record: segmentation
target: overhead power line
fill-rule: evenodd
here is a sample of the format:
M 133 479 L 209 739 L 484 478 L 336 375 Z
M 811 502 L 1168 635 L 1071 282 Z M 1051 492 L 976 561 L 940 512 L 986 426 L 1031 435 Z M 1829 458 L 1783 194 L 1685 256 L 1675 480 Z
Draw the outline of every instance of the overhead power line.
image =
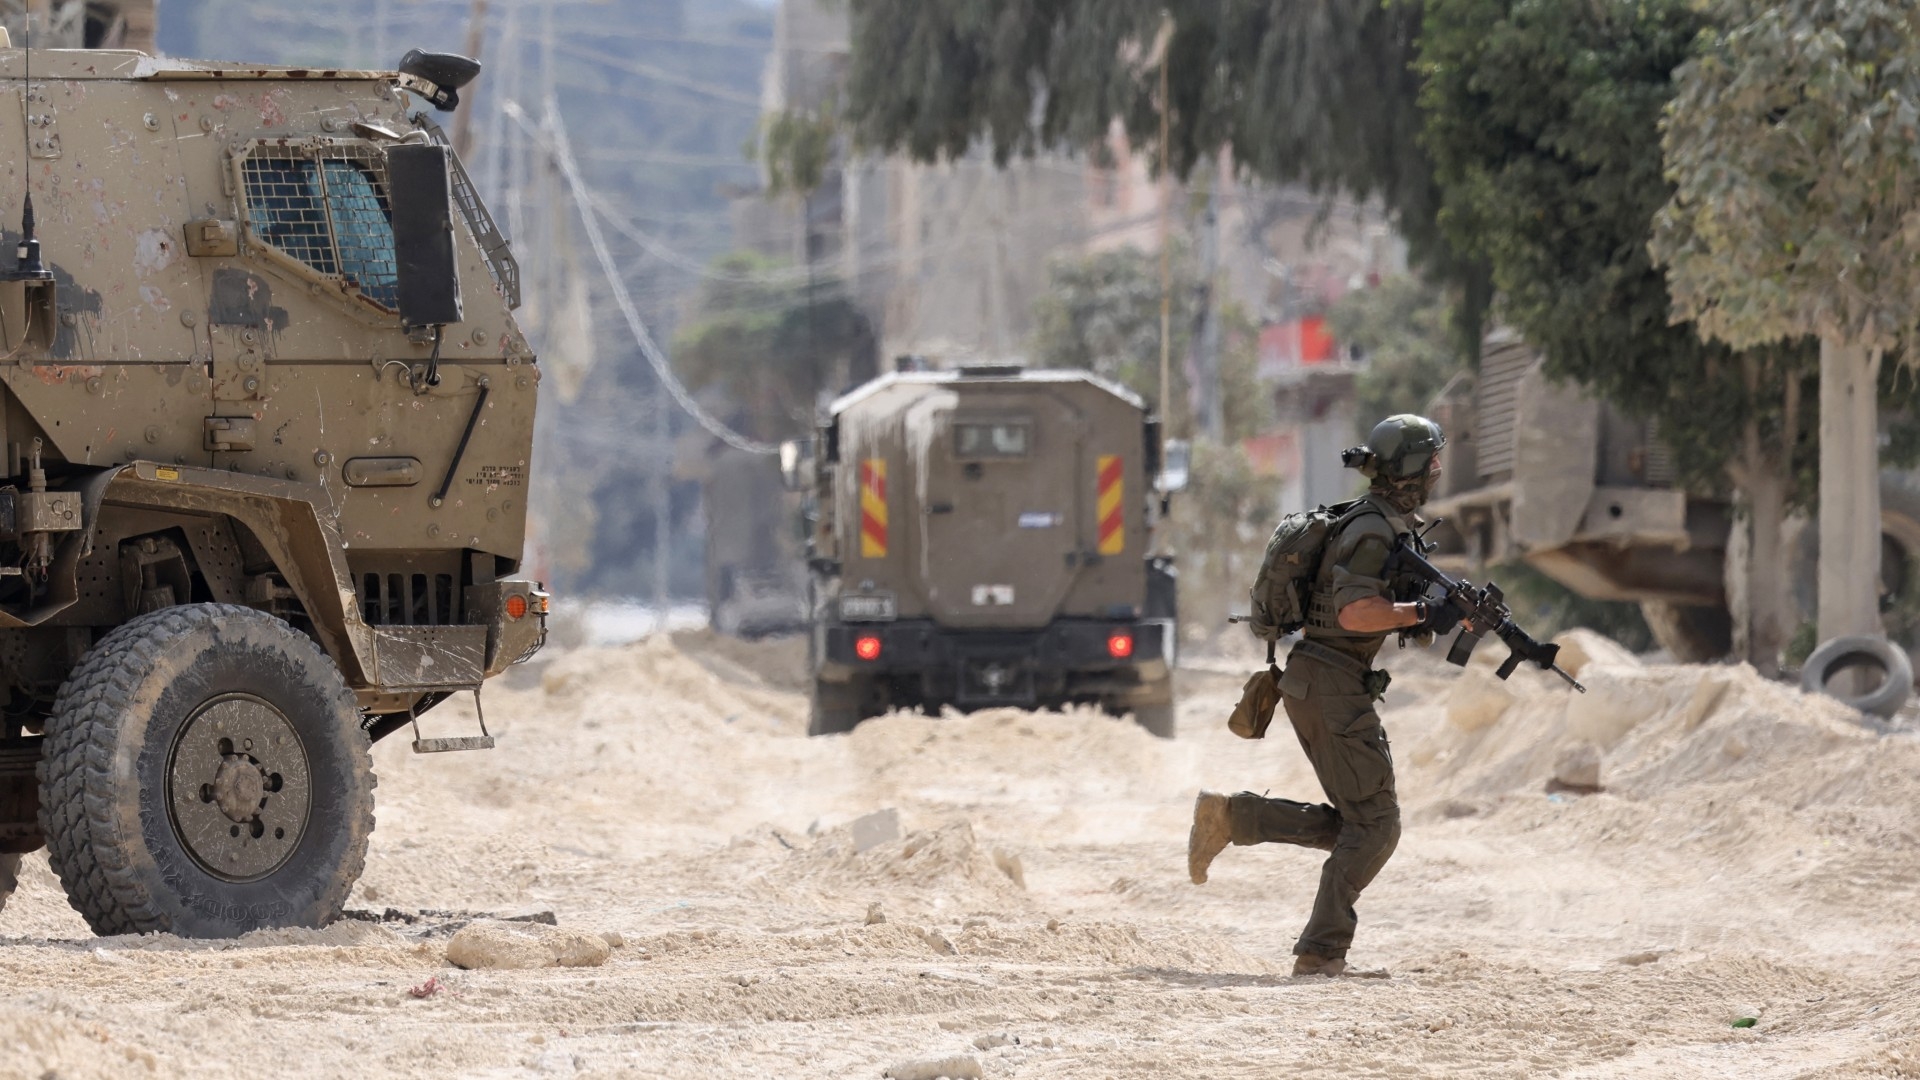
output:
M 728 445 L 753 454 L 777 454 L 777 446 L 755 440 L 736 431 L 709 413 L 681 383 L 666 357 L 646 327 L 614 263 L 595 208 L 597 202 L 581 178 L 555 98 L 549 97 L 544 104 L 544 129 L 535 126 L 518 103 L 507 99 L 501 106 L 526 134 L 545 146 L 562 172 L 582 221 L 583 227 L 614 299 L 636 341 L 654 371 L 675 402 L 704 429 Z

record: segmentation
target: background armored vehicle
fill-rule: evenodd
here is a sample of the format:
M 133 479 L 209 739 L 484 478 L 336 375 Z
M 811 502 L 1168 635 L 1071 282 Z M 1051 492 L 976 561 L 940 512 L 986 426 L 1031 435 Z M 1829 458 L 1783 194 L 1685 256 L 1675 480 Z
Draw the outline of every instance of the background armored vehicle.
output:
M 411 94 L 444 108 L 478 67 L 458 57 L 409 54 L 400 73 L 270 68 L 161 60 L 133 51 L 27 50 L 0 48 L 0 77 L 23 108 L 0 113 L 0 141 L 13 165 L 0 174 L 0 211 L 9 227 L 0 268 L 0 553 L 0 887 L 11 885 L 20 854 L 44 844 L 73 905 L 97 931 L 226 936 L 269 925 L 321 925 L 337 916 L 361 868 L 373 819 L 369 744 L 528 654 L 543 638 L 545 596 L 531 583 L 510 581 L 521 554 L 537 370 L 512 317 L 518 271 L 459 163 Z M 490 746 L 485 733 L 425 740 L 419 751 Z
M 981 368 L 885 375 L 834 401 L 814 443 L 816 523 L 809 552 L 813 575 L 811 657 L 815 680 L 811 733 L 841 732 L 892 707 L 1056 706 L 1079 701 L 1130 712 L 1155 735 L 1172 735 L 1175 592 L 1171 560 L 1153 555 L 1154 509 L 1149 484 L 1159 470 L 1159 431 L 1137 396 L 1088 372 Z
M 702 501 L 706 518 L 705 581 L 710 623 L 718 633 L 748 638 L 801 631 L 807 626 L 806 579 L 798 510 L 793 495 L 783 489 L 779 465 L 767 456 L 728 448 L 707 462 L 702 482 Z
M 1521 558 L 1586 598 L 1638 602 L 1657 642 L 1682 661 L 1700 662 L 1725 656 L 1734 646 L 1727 559 L 1744 557 L 1732 540 L 1733 508 L 1723 499 L 1690 493 L 1677 486 L 1669 452 L 1653 426 L 1546 377 L 1538 352 L 1504 330 L 1488 337 L 1477 376 L 1455 382 L 1430 408 L 1450 434 L 1440 488 L 1423 513 L 1448 519 L 1438 534 L 1447 563 L 1460 568 Z M 1890 469 L 1880 473 L 1882 582 L 1888 598 L 1909 598 L 1920 573 L 1920 474 Z M 1790 521 L 1783 539 L 1794 620 L 1807 625 L 1816 615 L 1817 528 Z

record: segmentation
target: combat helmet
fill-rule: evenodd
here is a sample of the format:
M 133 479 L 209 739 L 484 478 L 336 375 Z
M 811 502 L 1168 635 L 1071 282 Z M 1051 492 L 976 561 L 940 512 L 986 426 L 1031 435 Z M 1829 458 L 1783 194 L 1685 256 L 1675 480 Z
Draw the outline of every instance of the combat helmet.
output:
M 1413 414 L 1396 414 L 1381 421 L 1372 429 L 1364 446 L 1348 449 L 1342 453 L 1343 464 L 1356 469 L 1373 481 L 1373 486 L 1398 497 L 1395 502 L 1406 502 L 1410 508 L 1425 500 L 1432 479 L 1430 468 L 1436 453 L 1446 445 L 1445 433 L 1436 421 Z

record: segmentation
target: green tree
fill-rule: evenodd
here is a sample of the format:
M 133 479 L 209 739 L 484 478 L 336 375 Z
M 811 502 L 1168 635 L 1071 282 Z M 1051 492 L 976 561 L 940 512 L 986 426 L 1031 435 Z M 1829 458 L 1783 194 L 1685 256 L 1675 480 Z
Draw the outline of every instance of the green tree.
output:
M 1819 634 L 1879 633 L 1878 393 L 1883 358 L 1905 340 L 1920 285 L 1920 167 L 1920 7 L 1892 0 L 1788 0 L 1775 4 L 1728 0 L 1719 10 L 1720 27 L 1703 34 L 1698 57 L 1679 69 L 1664 141 L 1666 173 L 1677 189 L 1659 216 L 1653 249 L 1669 272 L 1676 307 L 1706 335 L 1740 349 L 1816 335 L 1820 340 Z
M 674 336 L 674 365 L 691 388 L 721 387 L 737 410 L 730 422 L 755 437 L 770 441 L 803 433 L 811 426 L 819 398 L 869 378 L 875 373 L 877 345 L 869 322 L 834 284 L 810 289 L 803 274 L 760 255 L 745 252 L 727 255 L 714 262 L 696 300 L 694 317 Z
M 1356 380 L 1356 419 L 1363 437 L 1380 418 L 1397 413 L 1424 411 L 1432 398 L 1466 367 L 1447 330 L 1448 306 L 1440 290 L 1410 275 L 1386 279 L 1377 287 L 1349 292 L 1327 312 L 1327 325 L 1336 341 L 1357 351 L 1366 364 Z
M 1157 256 L 1132 247 L 1084 255 L 1059 256 L 1049 262 L 1048 289 L 1034 301 L 1035 325 L 1030 358 L 1035 366 L 1088 369 L 1130 387 L 1166 416 L 1171 436 L 1185 437 L 1191 434 L 1189 410 L 1159 408 L 1159 274 Z M 1222 309 L 1221 377 L 1226 439 L 1234 442 L 1263 430 L 1272 420 L 1271 397 L 1255 377 L 1257 330 L 1242 310 L 1230 304 Z M 1191 346 L 1197 279 L 1191 259 L 1184 250 L 1174 253 L 1170 347 L 1173 357 L 1171 394 L 1175 402 L 1188 401 L 1189 387 L 1184 360 Z
M 1167 65 L 1168 166 L 1181 178 L 1228 146 L 1240 167 L 1262 180 L 1305 184 L 1315 191 L 1381 199 L 1423 263 L 1451 279 L 1476 283 L 1471 267 L 1452 261 L 1434 226 L 1439 194 L 1420 144 L 1419 77 L 1412 67 L 1422 12 L 1419 2 L 1345 2 L 1261 3 L 1208 0 L 946 0 L 849 0 L 852 44 L 843 116 L 860 145 L 927 161 L 958 158 L 984 142 L 998 162 L 1065 146 L 1103 156 L 1116 118 L 1133 146 L 1151 151 L 1160 145 L 1160 60 Z M 1173 28 L 1159 51 L 1154 47 L 1168 18 Z
M 1709 20 L 1688 0 L 1649 0 L 1627 7 L 1562 0 L 1427 0 L 1419 67 L 1425 76 L 1426 140 L 1444 195 L 1440 219 L 1447 239 L 1491 265 L 1501 316 L 1544 352 L 1549 372 L 1571 378 L 1637 415 L 1654 418 L 1688 487 L 1709 492 L 1734 488 L 1752 532 L 1748 657 L 1765 670 L 1775 664 L 1789 628 L 1780 529 L 1792 496 L 1795 456 L 1810 457 L 1810 433 L 1796 403 L 1814 363 L 1811 347 L 1793 343 L 1735 351 L 1675 319 L 1665 277 L 1646 249 L 1654 217 L 1673 192 L 1662 173 L 1659 124 L 1672 90 L 1672 76 Z

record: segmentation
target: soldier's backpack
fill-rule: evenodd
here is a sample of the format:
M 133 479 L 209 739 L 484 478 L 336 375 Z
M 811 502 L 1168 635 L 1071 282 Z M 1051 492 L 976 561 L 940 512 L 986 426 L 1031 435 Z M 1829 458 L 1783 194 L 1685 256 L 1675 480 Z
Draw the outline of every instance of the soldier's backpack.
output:
M 1305 627 L 1312 588 L 1328 538 L 1351 517 L 1378 510 L 1363 499 L 1286 515 L 1278 524 L 1271 537 L 1250 594 L 1250 625 L 1255 635 L 1270 643 Z

